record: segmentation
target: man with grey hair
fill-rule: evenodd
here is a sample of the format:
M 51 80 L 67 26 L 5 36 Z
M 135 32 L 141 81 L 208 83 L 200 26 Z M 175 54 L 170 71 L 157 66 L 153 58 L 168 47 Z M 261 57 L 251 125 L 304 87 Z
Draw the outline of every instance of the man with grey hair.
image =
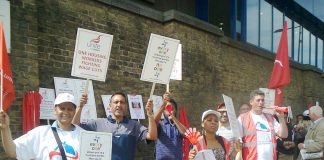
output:
M 240 115 L 238 119 L 239 123 L 239 127 L 242 137 L 243 144 L 242 149 L 242 155 L 244 160 L 277 160 L 276 153 L 276 136 L 283 138 L 287 138 L 288 133 L 283 111 L 277 114 L 279 122 L 275 119 L 273 115 L 267 114 L 262 112 L 264 107 L 265 95 L 261 90 L 253 90 L 250 95 L 250 100 L 251 110 L 248 112 Z
M 311 106 L 313 107 L 309 108 L 309 116 L 311 120 L 313 123 L 309 128 L 309 129 L 306 135 L 304 143 L 299 143 L 298 146 L 299 149 L 305 149 L 306 152 L 319 152 L 323 150 L 324 146 L 324 124 L 323 111 L 321 107 L 319 106 Z

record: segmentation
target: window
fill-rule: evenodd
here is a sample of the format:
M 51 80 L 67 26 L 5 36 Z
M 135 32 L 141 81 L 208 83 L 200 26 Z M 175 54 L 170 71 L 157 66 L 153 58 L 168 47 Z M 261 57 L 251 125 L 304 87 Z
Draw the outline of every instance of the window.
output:
M 257 45 L 258 43 L 258 33 L 259 29 L 258 25 L 259 9 L 258 0 L 249 0 L 245 3 L 247 3 L 247 35 L 247 42 Z
M 261 1 L 260 4 L 260 47 L 271 51 L 272 47 L 272 10 L 272 6 L 268 3 L 264 1 Z
M 303 34 L 302 38 L 303 36 L 302 45 L 302 63 L 305 64 L 310 64 L 309 53 L 310 55 L 310 33 L 307 29 L 303 28 Z
M 319 39 L 318 40 L 318 60 L 317 58 L 318 62 L 318 68 L 322 69 L 323 70 L 324 70 L 323 65 L 324 65 L 323 62 L 323 57 L 324 59 L 323 53 L 324 55 L 323 48 L 323 40 Z
M 288 46 L 288 56 L 292 58 L 293 60 L 292 53 L 292 34 L 293 28 L 291 19 L 290 19 L 287 17 L 285 17 L 285 21 L 287 22 L 287 30 Z
M 302 33 L 302 27 L 296 22 L 294 22 L 294 28 L 295 26 L 294 31 L 294 60 L 300 62 L 301 62 L 301 49 L 302 45 L 301 47 Z
M 10 2 L 7 0 L 0 0 L 0 21 L 3 23 L 4 29 L 5 38 L 6 42 L 7 52 L 10 53 L 11 47 L 10 38 L 11 40 L 10 35 Z
M 315 60 L 316 56 L 316 37 L 312 34 L 311 33 L 311 37 L 310 42 L 311 40 L 310 49 L 310 56 L 309 54 L 310 58 L 310 64 L 316 66 L 316 61 L 315 63 L 316 59 Z
M 275 8 L 273 8 L 273 13 L 274 11 L 273 16 L 274 16 L 273 18 L 274 20 L 273 25 L 274 31 L 278 30 L 282 30 L 283 26 L 283 15 L 280 11 Z M 283 32 L 276 32 L 275 34 L 274 32 L 273 39 L 273 43 L 274 47 L 273 48 L 273 52 L 275 52 L 276 54 L 278 46 L 280 41 L 281 33 Z

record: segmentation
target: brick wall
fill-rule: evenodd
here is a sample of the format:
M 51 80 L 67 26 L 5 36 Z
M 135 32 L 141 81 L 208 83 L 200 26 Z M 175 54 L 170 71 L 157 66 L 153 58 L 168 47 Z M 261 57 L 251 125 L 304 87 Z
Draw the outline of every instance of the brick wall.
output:
M 233 40 L 214 30 L 212 26 L 184 16 L 172 18 L 167 21 L 159 20 L 159 13 L 163 18 L 163 13 L 155 12 L 127 4 L 125 1 L 110 1 L 64 0 L 28 0 L 16 1 L 11 1 L 12 52 L 9 56 L 11 61 L 17 97 L 15 103 L 9 111 L 12 133 L 14 138 L 21 136 L 21 111 L 22 97 L 25 91 L 34 90 L 39 87 L 54 88 L 53 77 L 70 77 L 76 34 L 78 27 L 115 35 L 114 36 L 106 83 L 93 81 L 97 106 L 98 117 L 103 117 L 104 115 L 100 94 L 110 94 L 116 91 L 123 91 L 127 93 L 137 93 L 143 95 L 144 103 L 149 95 L 152 83 L 144 82 L 139 80 L 144 61 L 150 33 L 156 33 L 181 40 L 183 47 L 183 81 L 171 81 L 170 88 L 179 105 L 186 107 L 189 121 L 193 126 L 200 128 L 200 118 L 203 111 L 214 106 L 222 100 L 221 94 L 225 94 L 233 98 L 234 104 L 237 110 L 241 103 L 247 102 L 250 91 L 260 87 L 266 87 L 273 66 L 274 54 L 265 51 Z M 323 93 L 324 89 L 324 80 L 321 72 L 309 66 L 303 66 L 291 63 L 291 84 L 284 88 L 284 103 L 293 106 L 295 114 L 302 112 L 308 102 L 318 100 L 320 104 L 324 103 Z M 137 159 L 152 159 L 154 149 L 152 144 L 148 146 L 141 144 L 137 147 Z M 165 89 L 164 85 L 157 84 L 155 94 L 162 94 Z M 120 9 L 120 5 L 135 11 L 139 14 Z M 0 147 L 0 159 L 6 159 L 3 152 L 3 148 Z M 181 19 L 188 19 L 187 23 Z M 149 17 L 150 13 L 156 16 Z M 199 25 L 204 27 L 194 26 Z

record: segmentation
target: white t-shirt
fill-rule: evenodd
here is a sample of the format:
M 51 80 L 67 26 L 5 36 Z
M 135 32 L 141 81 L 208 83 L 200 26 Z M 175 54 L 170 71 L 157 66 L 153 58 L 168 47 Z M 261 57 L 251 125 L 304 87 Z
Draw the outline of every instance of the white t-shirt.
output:
M 271 134 L 270 127 L 268 123 L 267 119 L 263 114 L 259 115 L 254 114 L 253 112 L 249 112 L 248 114 L 251 114 L 253 121 L 256 127 L 257 139 L 257 144 L 258 160 L 269 160 L 273 159 L 273 147 Z M 276 119 L 274 119 L 274 126 L 275 133 L 278 133 L 280 126 L 280 125 Z M 241 118 L 239 116 L 238 120 L 239 122 L 241 135 L 243 135 L 243 126 Z
M 18 138 L 14 140 L 16 147 L 16 155 L 18 160 L 28 160 L 32 159 L 39 160 L 62 160 L 58 146 L 52 131 L 51 126 L 47 125 L 45 126 L 40 126 L 35 128 Z M 79 155 L 78 151 L 79 149 L 79 139 L 80 131 L 83 129 L 75 125 L 74 131 L 64 131 L 57 127 L 57 132 L 59 136 L 66 154 L 68 160 L 73 160 L 78 159 Z M 55 124 L 52 125 L 55 126 Z
M 234 139 L 234 137 L 231 129 L 230 126 L 224 127 L 225 126 L 220 126 L 222 127 L 219 127 L 216 133 L 216 135 L 224 137 L 226 140 L 230 141 Z

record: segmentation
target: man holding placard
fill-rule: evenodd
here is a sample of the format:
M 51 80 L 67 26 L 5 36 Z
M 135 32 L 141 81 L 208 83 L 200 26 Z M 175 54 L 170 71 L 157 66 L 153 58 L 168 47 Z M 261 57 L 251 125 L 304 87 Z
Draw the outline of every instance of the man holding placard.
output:
M 242 133 L 243 146 L 242 155 L 244 160 L 276 160 L 276 135 L 282 138 L 286 138 L 288 134 L 286 123 L 284 118 L 284 114 L 285 113 L 281 112 L 277 115 L 279 119 L 280 125 L 276 120 L 273 115 L 267 114 L 262 112 L 264 105 L 265 95 L 263 91 L 257 90 L 253 90 L 250 95 L 250 103 L 252 107 L 251 111 L 240 115 L 238 119 L 240 132 Z
M 156 142 L 155 150 L 156 160 L 177 159 L 175 160 L 182 159 L 182 142 L 183 136 L 186 130 L 186 129 L 179 121 L 175 116 L 177 112 L 177 106 L 176 102 L 172 99 L 170 93 L 166 92 L 163 96 L 163 103 L 155 115 L 155 120 L 158 126 L 158 138 Z M 165 118 L 161 120 L 161 115 L 163 114 Z
M 233 154 L 235 141 L 235 138 L 232 132 L 230 124 L 226 107 L 224 101 L 217 106 L 216 111 L 218 111 L 219 112 L 221 116 L 219 122 L 219 127 L 216 133 L 216 135 L 220 136 L 224 138 L 225 138 L 224 144 L 226 149 L 228 152 L 227 154 L 226 152 L 226 157 L 228 157 L 230 159 L 235 159 L 235 156 L 237 156 Z
M 141 140 L 157 140 L 157 131 L 156 124 L 154 120 L 154 116 L 152 111 L 153 105 L 152 100 L 149 99 L 146 105 L 146 111 L 148 118 L 149 123 L 148 128 L 145 127 L 138 122 L 127 118 L 126 115 L 128 111 L 128 106 L 127 99 L 125 93 L 117 92 L 112 94 L 110 102 L 110 109 L 112 114 L 107 117 L 109 118 L 99 118 L 95 120 L 80 124 L 80 117 L 83 105 L 81 105 L 78 107 L 75 115 L 73 121 L 74 124 L 79 124 L 83 128 L 90 131 L 107 132 L 113 134 L 112 154 L 112 159 L 130 160 L 134 159 L 134 155 L 137 142 Z M 84 105 L 87 100 L 87 95 L 83 93 L 81 100 Z

